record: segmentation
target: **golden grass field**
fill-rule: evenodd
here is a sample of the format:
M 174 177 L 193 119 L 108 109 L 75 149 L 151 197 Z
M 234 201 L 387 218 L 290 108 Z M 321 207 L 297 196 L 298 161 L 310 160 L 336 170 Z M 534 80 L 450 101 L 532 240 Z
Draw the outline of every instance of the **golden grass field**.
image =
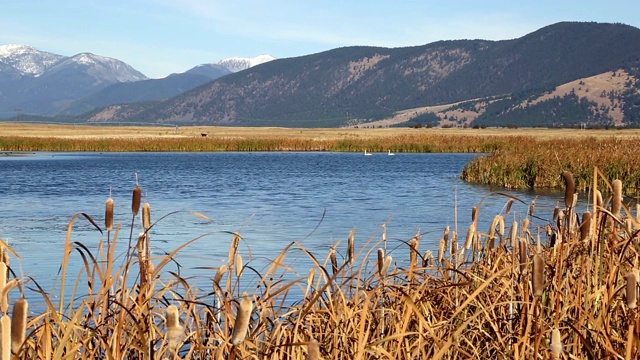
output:
M 165 138 L 200 137 L 204 134 L 209 138 L 260 138 L 264 139 L 273 138 L 311 139 L 321 140 L 326 139 L 359 139 L 363 140 L 397 136 L 412 135 L 422 133 L 438 135 L 495 137 L 516 136 L 530 136 L 539 139 L 576 138 L 587 138 L 591 137 L 602 138 L 614 137 L 619 138 L 640 138 L 640 129 L 608 130 L 545 129 L 541 128 L 506 129 L 500 128 L 477 129 L 445 128 L 415 129 L 406 127 L 390 128 L 333 128 L 307 129 L 264 127 L 232 127 L 198 126 L 163 127 L 157 126 L 109 126 L 0 123 L 0 137 L 29 137 L 70 139 Z

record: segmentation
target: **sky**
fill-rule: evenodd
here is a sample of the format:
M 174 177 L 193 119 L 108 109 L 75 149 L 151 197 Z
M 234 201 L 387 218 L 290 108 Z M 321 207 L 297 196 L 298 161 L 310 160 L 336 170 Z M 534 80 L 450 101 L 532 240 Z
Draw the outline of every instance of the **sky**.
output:
M 353 45 L 389 47 L 419 46 L 440 40 L 472 39 L 501 40 L 518 38 L 548 25 L 562 21 L 589 21 L 627 24 L 640 28 L 639 6 L 637 0 L 623 1 L 557 1 L 527 1 L 467 0 L 463 1 L 399 0 L 296 0 L 125 0 L 1 0 L 0 5 L 0 45 L 9 44 L 29 45 L 41 50 L 67 56 L 88 52 L 121 60 L 151 78 L 159 78 L 174 73 L 180 73 L 200 64 L 213 63 L 228 57 L 252 57 L 266 53 L 279 58 L 295 57 Z

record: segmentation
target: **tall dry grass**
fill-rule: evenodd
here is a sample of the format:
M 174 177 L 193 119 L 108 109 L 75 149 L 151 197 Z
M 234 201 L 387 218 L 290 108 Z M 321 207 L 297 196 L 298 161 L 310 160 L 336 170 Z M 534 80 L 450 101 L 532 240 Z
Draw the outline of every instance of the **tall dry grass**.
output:
M 455 230 L 444 227 L 437 258 L 424 248 L 420 233 L 390 251 L 385 227 L 379 236 L 360 242 L 354 232 L 348 235 L 347 249 L 342 254 L 338 243 L 325 254 L 312 253 L 297 242 L 291 243 L 260 273 L 249 266 L 252 254 L 241 252 L 241 234 L 230 235 L 228 263 L 211 269 L 211 289 L 199 289 L 177 273 L 169 272 L 166 267 L 183 248 L 200 239 L 191 239 L 167 255 L 153 254 L 153 228 L 162 225 L 162 218 L 148 222 L 136 239 L 137 244 L 126 251 L 123 266 L 114 265 L 116 243 L 121 242 L 121 226 L 116 224 L 108 231 L 86 214 L 76 214 L 69 223 L 61 267 L 61 282 L 78 277 L 68 272 L 70 262 L 79 262 L 86 280 L 74 282 L 72 296 L 66 296 L 64 283 L 56 296 L 43 291 L 35 280 L 27 280 L 43 299 L 47 308 L 28 315 L 24 327 L 16 326 L 15 359 L 177 359 L 453 359 L 480 358 L 503 359 L 636 359 L 640 354 L 640 319 L 637 308 L 640 221 L 622 199 L 617 212 L 612 207 L 616 200 L 590 205 L 590 217 L 576 215 L 574 190 L 568 187 L 565 196 L 567 202 L 553 221 L 550 214 L 533 216 L 532 204 L 523 204 L 516 198 L 505 198 L 505 211 L 499 214 L 483 214 L 480 203 L 472 212 L 472 222 L 462 245 Z M 82 220 L 94 225 L 97 236 L 109 238 L 94 249 L 73 240 L 74 222 Z M 291 253 L 304 254 L 313 265 L 307 274 L 292 274 L 286 262 Z M 612 191 L 614 185 L 596 168 L 592 175 L 592 200 L 598 190 Z M 476 227 L 483 215 L 492 225 L 487 230 Z M 23 289 L 25 281 L 14 277 L 7 280 Z M 134 191 L 133 218 L 139 205 Z M 14 257 L 18 256 L 2 242 L 3 249 Z M 519 205 L 525 209 L 517 215 L 511 211 Z

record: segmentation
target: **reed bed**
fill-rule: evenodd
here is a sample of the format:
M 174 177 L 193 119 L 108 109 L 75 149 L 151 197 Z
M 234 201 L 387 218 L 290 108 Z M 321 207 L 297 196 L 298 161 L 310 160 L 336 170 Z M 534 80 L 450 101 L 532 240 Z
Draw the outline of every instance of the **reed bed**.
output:
M 624 179 L 624 191 L 627 196 L 638 197 L 640 190 L 640 170 L 636 157 L 640 150 L 640 140 L 632 139 L 594 137 L 585 139 L 562 139 L 542 140 L 531 138 L 522 138 L 514 146 L 499 149 L 488 156 L 477 157 L 466 165 L 461 176 L 463 180 L 474 183 L 504 187 L 514 189 L 541 188 L 562 188 L 563 180 L 559 175 L 565 169 L 574 175 L 576 190 L 584 191 L 591 187 L 593 182 L 593 166 L 597 167 L 610 179 Z
M 365 150 L 372 152 L 385 152 L 389 151 L 410 153 L 427 152 L 490 152 L 508 145 L 508 140 L 500 139 L 490 139 L 476 135 L 455 135 L 419 133 L 413 134 L 394 135 L 364 138 L 321 138 L 267 137 L 218 137 L 212 136 L 202 137 L 152 138 L 104 138 L 82 139 L 27 137 L 0 137 L 0 151 L 51 151 L 130 152 L 135 151 L 206 152 L 231 151 L 316 151 L 361 152 Z
M 419 233 L 396 249 L 389 246 L 384 225 L 380 235 L 361 242 L 352 231 L 344 244 L 337 243 L 325 254 L 313 254 L 295 241 L 285 248 L 262 273 L 251 267 L 251 253 L 241 252 L 242 234 L 230 234 L 228 262 L 210 269 L 210 288 L 202 290 L 166 267 L 183 248 L 200 239 L 191 239 L 165 256 L 153 253 L 153 228 L 161 225 L 162 217 L 154 222 L 147 202 L 139 215 L 141 187 L 135 186 L 132 197 L 132 221 L 126 254 L 116 254 L 116 244 L 122 241 L 121 226 L 110 217 L 116 204 L 107 200 L 104 223 L 80 212 L 70 220 L 62 256 L 59 294 L 47 294 L 35 280 L 16 278 L 10 260 L 20 258 L 6 243 L 0 241 L 0 301 L 0 360 L 15 359 L 449 359 L 476 358 L 507 359 L 634 359 L 640 356 L 640 315 L 637 308 L 640 243 L 638 214 L 631 211 L 616 180 L 610 182 L 597 167 L 593 171 L 589 210 L 581 214 L 576 210 L 577 197 L 571 172 L 563 172 L 566 189 L 564 205 L 552 214 L 535 214 L 535 204 L 524 204 L 515 197 L 505 195 L 505 210 L 499 214 L 482 214 L 482 203 L 471 210 L 470 225 L 465 235 L 444 226 L 439 249 L 425 249 Z M 96 250 L 72 239 L 76 221 L 88 221 L 101 239 Z M 286 262 L 291 253 L 304 254 L 313 265 L 306 274 L 294 274 Z M 30 289 L 44 300 L 45 308 L 31 314 L 24 293 Z M 70 262 L 82 263 L 82 274 L 67 273 Z M 486 215 L 491 222 L 489 229 L 479 229 L 480 219 Z M 139 235 L 134 236 L 135 218 L 143 216 Z M 610 201 L 602 202 L 601 190 L 613 193 Z M 19 300 L 9 304 L 9 295 L 19 293 Z M 513 212 L 519 206 L 526 210 Z

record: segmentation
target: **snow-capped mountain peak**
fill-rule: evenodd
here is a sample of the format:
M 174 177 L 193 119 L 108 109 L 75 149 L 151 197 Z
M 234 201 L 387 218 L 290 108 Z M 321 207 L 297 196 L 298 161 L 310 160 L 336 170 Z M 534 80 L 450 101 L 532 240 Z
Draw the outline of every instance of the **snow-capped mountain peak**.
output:
M 235 57 L 224 59 L 218 62 L 218 65 L 222 65 L 228 69 L 232 72 L 236 72 L 244 70 L 254 66 L 262 64 L 277 59 L 269 54 L 265 54 L 263 55 L 259 55 L 253 58 Z
M 27 75 L 39 76 L 48 68 L 64 57 L 60 55 L 38 50 L 31 46 L 25 45 L 20 45 L 10 44 L 8 45 L 0 45 L 0 62 L 1 62 L 9 66 L 22 75 Z

